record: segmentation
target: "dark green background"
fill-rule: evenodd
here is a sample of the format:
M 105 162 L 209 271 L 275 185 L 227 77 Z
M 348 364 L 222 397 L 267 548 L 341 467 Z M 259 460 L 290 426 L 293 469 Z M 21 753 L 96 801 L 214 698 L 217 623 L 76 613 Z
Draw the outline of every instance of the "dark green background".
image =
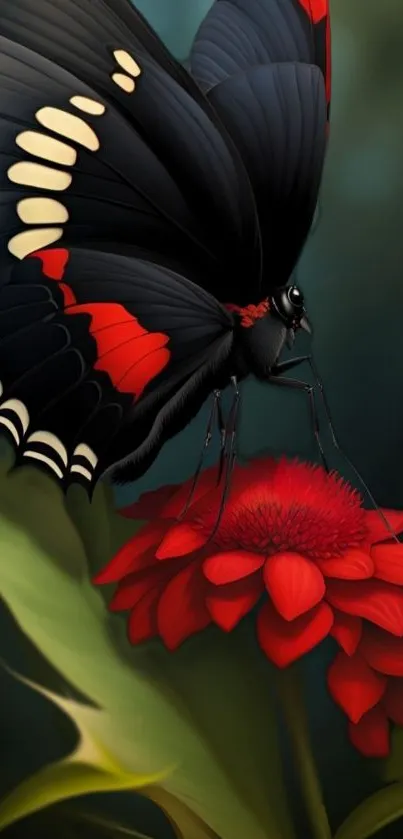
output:
M 403 5 L 401 0 L 334 0 L 332 7 L 333 56 L 333 99 L 331 139 L 322 191 L 320 221 L 305 250 L 297 275 L 306 295 L 311 319 L 315 327 L 314 352 L 327 389 L 340 441 L 373 490 L 380 505 L 403 506 L 403 281 Z M 345 721 L 327 697 L 324 682 L 325 663 L 332 650 L 325 646 L 308 658 L 305 665 L 313 736 L 331 820 L 335 827 L 349 810 L 376 786 L 376 764 L 358 759 L 347 743 Z M 0 721 L 1 786 L 4 792 L 44 761 L 63 754 L 72 741 L 71 730 L 44 703 L 0 673 L 1 716 Z M 240 452 L 245 456 L 263 450 L 315 458 L 307 404 L 303 396 L 261 386 L 251 381 L 244 385 Z M 197 23 L 211 4 L 209 0 L 138 0 L 138 5 L 179 58 L 185 58 Z M 188 477 L 197 458 L 206 419 L 205 410 L 180 438 L 167 446 L 148 475 L 135 487 L 120 492 L 118 500 L 121 505 L 135 497 L 141 489 Z M 130 803 L 116 795 L 107 801 L 116 814 L 130 815 L 132 825 L 160 839 L 168 839 L 172 834 L 163 817 L 144 801 Z M 32 670 L 32 653 L 4 608 L 0 615 L 1 656 L 19 670 Z M 9 831 L 7 835 L 27 839 L 38 832 L 39 823 L 34 819 Z M 378 835 L 401 838 L 403 823 Z M 331 463 L 349 475 L 327 441 Z M 300 815 L 301 839 L 309 839 L 309 833 Z M 55 813 L 53 827 L 59 822 Z

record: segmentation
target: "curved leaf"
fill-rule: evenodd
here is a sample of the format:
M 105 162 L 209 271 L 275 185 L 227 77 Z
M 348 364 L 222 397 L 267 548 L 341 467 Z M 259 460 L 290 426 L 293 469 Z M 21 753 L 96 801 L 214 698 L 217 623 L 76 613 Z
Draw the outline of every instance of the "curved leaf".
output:
M 377 792 L 362 802 L 348 817 L 335 834 L 334 839 L 365 839 L 372 836 L 388 825 L 403 816 L 403 782 L 397 782 Z
M 383 776 L 385 780 L 389 782 L 396 781 L 403 781 L 403 728 L 398 727 L 393 730 L 391 737 L 391 745 L 388 759 L 384 763 L 384 769 Z
M 79 739 L 77 747 L 68 757 L 43 768 L 22 783 L 0 802 L 0 830 L 25 817 L 56 803 L 75 797 L 93 793 L 131 790 L 152 785 L 161 781 L 168 775 L 170 770 L 147 775 L 130 772 L 116 761 L 115 757 L 108 753 L 92 729 L 91 720 L 102 712 L 57 695 L 15 674 L 14 676 L 41 694 L 56 705 L 67 714 L 78 729 Z
M 132 774 L 151 774 L 174 763 L 178 768 L 159 785 L 183 804 L 222 839 L 291 839 L 293 833 L 284 800 L 279 752 L 275 737 L 276 719 L 261 676 L 246 678 L 251 668 L 250 653 L 240 665 L 237 637 L 228 639 L 229 650 L 223 648 L 215 662 L 218 635 L 201 634 L 197 641 L 197 658 L 190 643 L 176 654 L 168 653 L 158 641 L 134 650 L 127 643 L 125 621 L 107 611 L 100 593 L 92 587 L 89 568 L 103 555 L 99 541 L 84 532 L 90 522 L 91 506 L 77 498 L 73 522 L 62 494 L 54 482 L 30 466 L 9 473 L 9 463 L 0 462 L 0 592 L 23 632 L 67 681 L 101 708 L 95 715 L 93 709 L 82 706 L 82 713 L 91 714 L 91 729 L 97 742 Z M 234 692 L 227 692 L 223 683 L 215 680 L 216 671 L 221 675 L 226 661 L 224 682 L 234 675 Z M 100 505 L 90 525 L 95 528 L 105 506 L 99 495 Z M 105 499 L 109 521 L 115 519 L 110 500 Z M 109 538 L 107 529 L 102 531 L 103 539 Z M 242 699 L 233 700 L 242 689 Z M 253 728 L 253 746 L 248 733 Z M 259 699 L 255 711 L 254 696 Z
M 148 797 L 154 801 L 161 809 L 165 813 L 177 835 L 178 839 L 219 839 L 216 833 L 212 830 L 185 805 L 173 796 L 166 792 L 163 788 L 154 786 L 148 792 Z

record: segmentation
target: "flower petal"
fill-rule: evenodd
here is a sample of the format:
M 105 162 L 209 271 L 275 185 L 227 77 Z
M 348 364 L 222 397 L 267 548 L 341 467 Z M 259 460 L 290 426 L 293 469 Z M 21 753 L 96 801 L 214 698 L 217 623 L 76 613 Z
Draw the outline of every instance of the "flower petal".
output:
M 160 592 L 158 587 L 147 592 L 136 605 L 130 615 L 128 623 L 128 637 L 131 644 L 135 645 L 141 643 L 154 637 L 158 634 L 157 615 L 157 610 L 158 600 Z
M 334 700 L 342 709 L 353 723 L 357 723 L 365 713 L 378 704 L 386 689 L 386 679 L 371 669 L 363 658 L 358 653 L 350 657 L 343 652 L 339 652 L 328 670 L 327 681 L 329 690 Z
M 325 582 L 322 574 L 315 564 L 303 556 L 296 553 L 284 553 L 275 554 L 267 559 L 263 574 L 266 587 L 277 610 L 284 619 L 291 621 L 308 611 L 322 599 L 325 593 Z
M 403 677 L 403 639 L 389 634 L 370 625 L 366 625 L 360 645 L 360 652 L 371 667 L 386 675 Z
M 242 550 L 217 553 L 210 557 L 204 562 L 203 571 L 206 578 L 212 583 L 220 586 L 240 580 L 252 574 L 257 570 L 262 567 L 265 561 L 265 557 L 258 554 Z
M 388 717 L 390 719 L 398 726 L 403 726 L 403 679 L 388 679 L 387 689 L 382 701 L 382 705 L 385 710 Z
M 333 615 L 329 606 L 322 602 L 308 613 L 291 622 L 283 619 L 268 600 L 262 607 L 257 618 L 257 633 L 258 641 L 263 651 L 270 660 L 280 668 L 284 668 L 304 655 L 320 643 L 330 632 L 333 621 Z
M 197 529 L 186 523 L 181 523 L 170 528 L 163 539 L 156 553 L 156 557 L 160 560 L 183 556 L 193 552 L 204 545 L 208 538 L 200 529 Z
M 359 752 L 366 757 L 384 758 L 388 756 L 390 747 L 389 732 L 389 726 L 386 714 L 381 707 L 377 706 L 362 717 L 358 724 L 349 723 L 349 736 L 352 743 Z
M 169 582 L 160 598 L 157 615 L 159 632 L 167 648 L 171 650 L 175 649 L 189 636 L 205 628 L 212 620 L 205 604 L 205 592 L 207 584 L 204 579 L 199 563 L 191 563 L 184 568 Z
M 403 585 L 403 544 L 397 543 L 390 543 L 388 544 L 379 544 L 374 546 L 371 551 L 371 556 L 373 560 L 375 568 L 375 577 L 384 581 L 399 585 Z
M 349 580 L 360 580 L 367 579 L 373 576 L 374 570 L 374 564 L 369 554 L 356 549 L 351 549 L 342 556 L 330 558 L 325 560 L 318 560 L 317 563 L 325 577 L 335 578 Z
M 231 631 L 239 622 L 257 603 L 262 593 L 263 589 L 262 581 L 260 576 L 256 574 L 245 579 L 229 585 L 223 586 L 211 591 L 206 598 L 206 603 L 211 616 L 214 622 L 222 629 L 227 632 Z
M 137 520 L 153 520 L 158 517 L 163 506 L 167 503 L 169 499 L 178 489 L 178 485 L 168 485 L 153 491 L 143 493 L 138 500 L 130 505 L 119 509 L 118 513 L 124 517 Z
M 109 605 L 109 611 L 121 611 L 133 608 L 138 601 L 151 589 L 158 587 L 162 590 L 170 579 L 178 573 L 184 566 L 184 559 L 163 563 L 156 561 L 149 567 L 137 573 L 128 575 L 120 584 Z
M 361 638 L 362 632 L 362 620 L 358 617 L 345 614 L 334 609 L 334 623 L 330 634 L 334 637 L 346 654 L 350 656 L 355 653 Z
M 391 633 L 398 636 L 403 636 L 403 591 L 385 582 L 376 580 L 366 580 L 358 583 L 350 582 L 329 581 L 327 587 L 327 599 L 331 605 L 344 612 L 364 618 Z
M 370 543 L 374 543 L 391 538 L 391 532 L 387 528 L 378 511 L 374 510 L 366 511 L 366 517 L 365 522 L 367 526 Z M 382 512 L 394 533 L 398 534 L 403 531 L 403 511 L 399 511 L 382 508 Z
M 163 537 L 167 527 L 166 523 L 157 522 L 143 526 L 122 548 L 121 548 L 104 569 L 93 578 L 94 584 L 100 585 L 107 584 L 119 581 L 128 574 L 138 571 L 147 566 L 150 561 L 149 549 L 157 545 Z

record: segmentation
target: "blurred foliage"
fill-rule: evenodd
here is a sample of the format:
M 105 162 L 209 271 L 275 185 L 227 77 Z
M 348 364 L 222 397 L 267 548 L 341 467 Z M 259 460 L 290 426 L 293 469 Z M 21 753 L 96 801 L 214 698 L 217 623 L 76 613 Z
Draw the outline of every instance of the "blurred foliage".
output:
M 123 621 L 107 610 L 100 593 L 91 583 L 92 574 L 110 558 L 130 524 L 133 534 L 140 523 L 127 521 L 115 514 L 108 489 L 99 484 L 91 504 L 79 488 L 66 499 L 54 481 L 32 466 L 14 469 L 11 451 L 0 460 L 0 563 L 3 597 L 22 630 L 66 679 L 93 703 L 92 707 L 29 684 L 69 715 L 79 728 L 83 742 L 68 760 L 38 768 L 38 773 L 25 780 L 0 803 L 0 825 L 62 798 L 97 790 L 129 789 L 147 785 L 147 795 L 159 804 L 172 822 L 186 822 L 185 839 L 206 839 L 216 832 L 223 839 L 264 839 L 269 829 L 273 839 L 294 839 L 284 799 L 274 710 L 264 683 L 259 679 L 260 663 L 254 661 L 255 637 L 243 638 L 245 629 L 229 637 L 218 631 L 195 638 L 193 644 L 173 655 L 158 642 L 133 650 L 127 642 Z M 228 709 L 228 690 L 233 699 Z
M 145 834 L 132 830 L 127 824 L 115 822 L 108 818 L 89 813 L 81 813 L 58 805 L 40 812 L 33 817 L 27 818 L 24 823 L 24 839 L 35 839 L 39 836 L 43 839 L 91 839 L 153 839 Z M 6 839 L 15 839 L 15 828 L 9 828 L 5 835 Z
M 113 741 L 113 753 L 108 751 L 103 742 L 109 721 L 107 715 L 100 710 L 89 707 L 70 699 L 63 698 L 17 675 L 19 680 L 42 695 L 66 714 L 74 724 L 78 732 L 78 742 L 71 754 L 59 761 L 48 764 L 26 779 L 15 789 L 0 801 L 0 830 L 32 813 L 64 800 L 93 793 L 118 791 L 149 787 L 163 781 L 173 769 L 154 774 L 134 773 L 119 763 L 120 748 L 118 742 Z

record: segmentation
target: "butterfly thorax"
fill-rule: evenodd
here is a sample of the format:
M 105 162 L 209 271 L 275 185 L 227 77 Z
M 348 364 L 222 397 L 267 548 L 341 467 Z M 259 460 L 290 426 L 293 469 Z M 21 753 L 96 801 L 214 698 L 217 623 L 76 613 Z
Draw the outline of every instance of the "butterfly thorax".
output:
M 292 344 L 296 330 L 301 327 L 310 332 L 310 327 L 305 312 L 303 295 L 294 285 L 278 289 L 272 297 L 268 297 L 257 304 L 250 304 L 243 307 L 231 304 L 226 306 L 227 310 L 231 312 L 234 318 L 235 334 L 234 348 L 238 375 L 243 377 L 248 372 L 260 379 L 267 379 L 270 375 L 272 369 L 279 359 L 285 343 Z

